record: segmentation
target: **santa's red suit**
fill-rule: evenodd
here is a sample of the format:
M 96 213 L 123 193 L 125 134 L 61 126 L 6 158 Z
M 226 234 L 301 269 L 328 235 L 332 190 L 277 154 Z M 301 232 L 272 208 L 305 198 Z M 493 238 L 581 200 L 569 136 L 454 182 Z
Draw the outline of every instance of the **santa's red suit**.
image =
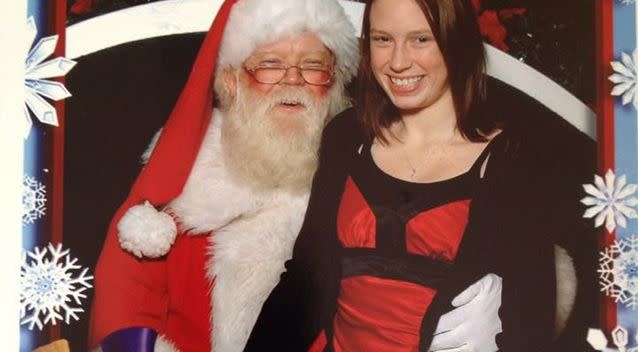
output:
M 333 0 L 228 0 L 222 5 L 197 57 L 186 85 L 153 150 L 147 164 L 140 173 L 127 198 L 112 220 L 96 270 L 96 287 L 91 316 L 90 346 L 95 349 L 107 336 L 127 328 L 140 327 L 152 329 L 159 334 L 154 351 L 241 351 L 264 301 L 277 282 L 301 225 L 307 202 L 308 190 L 291 192 L 279 189 L 258 191 L 236 182 L 230 174 L 222 156 L 220 129 L 223 119 L 222 112 L 213 109 L 212 88 L 215 72 L 227 67 L 238 68 L 257 47 L 305 31 L 313 32 L 335 55 L 336 74 L 341 76 L 341 82 L 348 82 L 355 74 L 358 61 L 358 45 L 353 28 L 341 6 Z

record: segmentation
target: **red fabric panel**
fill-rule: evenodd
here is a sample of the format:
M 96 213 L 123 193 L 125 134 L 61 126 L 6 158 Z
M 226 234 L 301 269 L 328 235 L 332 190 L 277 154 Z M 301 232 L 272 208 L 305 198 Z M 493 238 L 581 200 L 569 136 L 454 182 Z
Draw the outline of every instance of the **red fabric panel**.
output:
M 449 203 L 420 213 L 409 221 L 406 226 L 406 245 L 408 253 L 425 255 L 450 262 L 454 260 L 464 233 L 468 220 L 470 200 L 463 200 Z
M 168 287 L 169 296 L 168 309 L 168 319 L 165 333 L 168 338 L 176 344 L 180 351 L 207 352 L 211 350 L 211 297 L 212 285 L 206 277 L 206 269 L 209 258 L 207 254 L 209 240 L 207 235 L 180 235 L 177 239 L 170 252 L 167 259 Z
M 341 281 L 341 290 L 338 300 L 338 308 L 334 323 L 334 343 L 335 351 L 418 351 L 420 324 L 435 294 L 435 290 L 412 283 L 366 276 L 345 279 Z
M 339 239 L 344 247 L 373 248 L 377 245 L 375 236 L 376 230 L 376 219 L 369 206 L 357 186 L 349 176 L 346 181 L 344 192 L 338 212 L 337 223 L 337 230 Z

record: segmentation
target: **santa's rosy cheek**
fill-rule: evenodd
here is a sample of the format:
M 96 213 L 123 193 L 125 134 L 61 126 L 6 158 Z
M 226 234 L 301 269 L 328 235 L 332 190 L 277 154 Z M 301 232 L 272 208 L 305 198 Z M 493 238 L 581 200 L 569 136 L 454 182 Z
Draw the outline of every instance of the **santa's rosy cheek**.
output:
M 327 95 L 331 87 L 329 86 L 311 86 L 312 88 L 313 93 L 321 97 L 323 97 Z
M 258 82 L 252 75 L 248 75 L 248 80 L 247 84 L 250 89 L 265 93 L 269 91 L 275 85 L 271 84 L 266 84 Z

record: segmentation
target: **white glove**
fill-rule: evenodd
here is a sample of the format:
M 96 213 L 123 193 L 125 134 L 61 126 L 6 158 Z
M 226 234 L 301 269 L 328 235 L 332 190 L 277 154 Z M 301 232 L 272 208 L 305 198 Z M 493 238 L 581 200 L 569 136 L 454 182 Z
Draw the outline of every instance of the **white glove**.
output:
M 495 339 L 497 334 L 502 331 L 502 325 L 497 311 L 501 305 L 502 277 L 491 273 L 486 275 L 459 294 L 453 299 L 452 304 L 456 308 L 440 317 L 432 342 L 428 351 L 433 352 L 490 352 L 498 350 Z

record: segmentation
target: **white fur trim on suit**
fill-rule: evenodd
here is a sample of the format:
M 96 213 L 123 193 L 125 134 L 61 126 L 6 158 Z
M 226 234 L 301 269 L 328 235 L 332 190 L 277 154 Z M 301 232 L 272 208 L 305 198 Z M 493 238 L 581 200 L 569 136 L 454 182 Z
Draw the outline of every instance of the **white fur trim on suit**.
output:
M 146 257 L 157 258 L 167 253 L 174 241 L 177 233 L 176 225 L 171 216 L 154 208 L 147 200 L 144 204 L 134 206 L 130 208 L 120 220 L 117 226 L 119 234 L 118 236 L 121 247 L 138 257 Z
M 574 306 L 577 288 L 577 279 L 574 265 L 572 259 L 565 249 L 557 245 L 554 246 L 555 252 L 556 282 L 556 291 L 557 289 L 556 299 L 555 336 L 559 336 L 565 327 L 568 319 Z
M 180 352 L 180 350 L 169 340 L 165 337 L 161 335 L 158 335 L 154 346 L 154 352 Z
M 215 277 L 212 299 L 213 303 L 213 352 L 227 352 L 242 351 L 245 345 L 263 304 L 268 296 L 279 280 L 280 275 L 284 270 L 284 262 L 291 257 L 293 244 L 300 229 L 307 203 L 307 196 L 274 196 L 270 206 L 262 208 L 255 216 L 240 219 L 217 231 L 211 239 L 214 260 L 209 264 L 208 271 L 209 278 Z
M 320 40 L 335 54 L 337 67 L 341 70 L 347 82 L 356 74 L 359 56 L 358 41 L 355 34 L 355 29 L 345 13 L 343 7 L 335 0 L 240 0 L 233 7 L 226 26 L 218 59 L 218 67 L 224 68 L 230 65 L 238 69 L 244 61 L 257 47 L 274 42 L 287 36 L 305 31 L 309 31 L 317 35 Z

